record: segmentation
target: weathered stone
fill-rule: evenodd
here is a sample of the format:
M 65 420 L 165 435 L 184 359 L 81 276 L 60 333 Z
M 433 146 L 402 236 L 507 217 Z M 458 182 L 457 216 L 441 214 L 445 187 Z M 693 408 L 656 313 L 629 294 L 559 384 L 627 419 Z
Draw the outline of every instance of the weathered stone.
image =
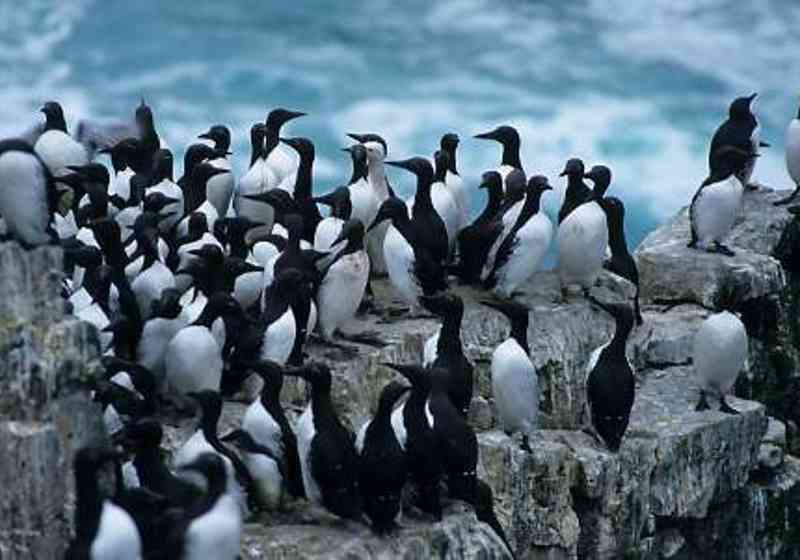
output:
M 105 435 L 98 404 L 91 402 L 85 382 L 90 363 L 98 354 L 97 336 L 93 328 L 74 320 L 63 318 L 58 271 L 61 265 L 61 251 L 51 246 L 24 252 L 16 243 L 0 244 L 0 448 L 5 450 L 4 460 L 0 462 L 0 556 L 3 560 L 60 557 L 69 538 L 74 500 L 72 462 L 73 450 L 91 441 L 102 441 Z
M 488 525 L 478 522 L 470 508 L 462 504 L 454 503 L 445 509 L 443 521 L 436 523 L 403 519 L 401 529 L 389 537 L 377 537 L 365 525 L 337 520 L 316 517 L 308 524 L 290 523 L 268 527 L 252 524 L 246 526 L 242 549 L 243 559 L 269 558 L 278 560 L 289 559 L 373 559 L 396 558 L 408 559 L 437 558 L 452 560 L 471 558 L 489 560 L 511 558 L 504 544 Z

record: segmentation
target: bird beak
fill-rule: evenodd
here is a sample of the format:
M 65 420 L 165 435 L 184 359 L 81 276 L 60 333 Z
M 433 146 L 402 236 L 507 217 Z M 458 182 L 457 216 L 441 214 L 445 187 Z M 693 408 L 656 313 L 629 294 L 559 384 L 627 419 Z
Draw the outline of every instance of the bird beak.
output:
M 382 362 L 381 365 L 388 368 L 393 370 L 400 374 L 404 377 L 410 380 L 414 367 L 406 364 L 399 364 L 387 362 Z
M 496 132 L 494 131 L 490 131 L 488 132 L 482 133 L 474 135 L 474 138 L 479 139 L 495 140 L 497 139 Z
M 490 300 L 480 300 L 480 303 L 485 306 L 493 309 L 499 312 L 504 313 L 503 306 L 499 302 L 495 302 Z
M 267 192 L 252 194 L 248 194 L 242 195 L 242 198 L 259 202 L 268 203 Z
M 407 160 L 402 160 L 400 161 L 386 161 L 384 162 L 385 164 L 390 166 L 399 168 L 409 170 L 409 165 Z
M 203 139 L 213 140 L 213 139 L 210 132 L 211 131 L 198 135 L 198 138 Z
M 348 146 L 350 147 L 341 148 L 341 151 L 350 153 L 351 155 L 353 151 L 353 146 Z
M 238 436 L 239 429 L 235 430 L 233 430 L 230 432 L 220 437 L 219 436 L 220 441 L 225 442 L 227 442 L 235 440 Z
M 771 147 L 771 144 L 767 142 L 763 141 L 760 141 L 759 143 L 759 147 Z
M 542 188 L 543 191 L 550 190 L 554 190 L 554 188 L 548 183 L 546 183 Z
M 104 148 L 100 148 L 98 151 L 99 154 L 109 154 L 111 153 L 113 148 L 111 147 L 102 147 Z
M 306 116 L 307 114 L 306 112 L 294 111 L 287 111 L 287 115 L 286 120 L 285 122 L 299 117 Z
M 363 144 L 365 140 L 365 136 L 360 134 L 352 133 L 346 133 L 347 136 L 356 141 Z
M 263 272 L 264 268 L 245 261 L 243 268 L 244 269 L 244 273 L 259 272 Z
M 435 314 L 438 314 L 438 298 L 435 296 L 426 296 L 424 295 L 419 297 L 419 300 L 425 308 Z
M 180 200 L 176 198 L 167 196 L 164 196 L 163 199 L 166 203 L 167 204 L 171 204 L 180 202 Z
M 160 222 L 170 218 L 176 215 L 177 213 L 173 211 L 170 211 L 166 212 L 161 212 L 157 213 L 157 218 L 158 222 Z

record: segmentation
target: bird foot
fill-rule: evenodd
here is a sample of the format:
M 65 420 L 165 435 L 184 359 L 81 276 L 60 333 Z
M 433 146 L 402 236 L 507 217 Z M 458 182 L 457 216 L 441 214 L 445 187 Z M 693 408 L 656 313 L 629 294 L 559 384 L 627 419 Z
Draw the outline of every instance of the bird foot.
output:
M 790 195 L 777 201 L 772 204 L 775 206 L 781 206 L 786 205 L 792 202 L 797 196 L 800 192 L 800 186 L 798 186 Z
M 347 341 L 366 345 L 378 348 L 382 348 L 388 345 L 388 343 L 379 337 L 377 332 L 373 331 L 357 333 L 348 334 L 346 333 L 340 333 L 340 336 Z
M 707 401 L 706 397 L 705 392 L 701 391 L 700 394 L 700 399 L 696 407 L 695 406 L 695 411 L 702 412 L 700 411 L 710 410 L 710 407 Z
M 728 404 L 723 395 L 720 399 L 720 406 L 719 411 L 723 413 L 735 415 L 739 415 L 740 413 L 739 411 L 733 408 Z
M 715 241 L 713 249 L 709 249 L 708 253 L 709 252 L 714 253 L 719 253 L 719 254 L 731 257 L 735 256 L 735 252 L 722 243 L 716 242 Z

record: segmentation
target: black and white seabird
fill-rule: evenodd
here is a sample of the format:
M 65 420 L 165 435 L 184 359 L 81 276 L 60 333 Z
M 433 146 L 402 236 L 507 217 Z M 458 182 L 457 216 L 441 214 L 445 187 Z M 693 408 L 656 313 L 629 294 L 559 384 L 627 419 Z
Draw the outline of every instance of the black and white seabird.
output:
M 502 125 L 489 132 L 478 134 L 473 137 L 481 139 L 493 140 L 500 143 L 503 147 L 502 157 L 500 166 L 496 169 L 500 174 L 505 184 L 506 176 L 514 169 L 518 169 L 524 172 L 520 157 L 520 138 L 517 130 L 513 127 L 506 125 Z
M 341 242 L 335 248 L 333 243 L 340 234 L 343 226 L 352 216 L 352 205 L 350 199 L 350 190 L 346 187 L 340 187 L 331 192 L 314 199 L 315 203 L 331 207 L 331 213 L 319 223 L 314 234 L 313 246 L 316 251 L 323 252 L 329 251 L 335 253 L 345 246 Z
M 634 311 L 637 324 L 641 325 L 643 321 L 640 309 L 639 298 L 639 277 L 636 262 L 628 251 L 624 227 L 625 207 L 621 200 L 615 197 L 603 197 L 601 204 L 606 214 L 611 255 L 604 263 L 605 268 L 618 276 L 627 280 L 633 284 L 636 290 L 634 298 Z
M 479 282 L 481 273 L 490 251 L 495 241 L 502 231 L 502 225 L 498 219 L 503 197 L 502 179 L 499 173 L 495 171 L 484 172 L 479 188 L 487 190 L 488 194 L 485 208 L 475 220 L 459 232 L 457 253 L 459 258 L 457 265 L 453 268 L 453 273 L 457 275 L 462 283 L 471 284 Z
M 727 146 L 732 146 L 750 154 L 742 167 L 737 173 L 739 179 L 746 188 L 758 188 L 750 183 L 759 147 L 769 147 L 768 143 L 761 141 L 760 136 L 760 126 L 756 117 L 752 111 L 752 105 L 758 94 L 754 93 L 749 96 L 736 98 L 730 105 L 728 118 L 717 129 L 712 138 L 709 149 L 709 174 L 712 176 L 724 170 L 717 167 L 720 162 L 715 156 L 718 151 Z
M 306 113 L 278 108 L 271 111 L 267 116 L 265 123 L 264 150 L 265 166 L 278 181 L 274 184 L 270 184 L 269 188 L 280 188 L 292 193 L 295 183 L 295 175 L 298 165 L 295 157 L 290 151 L 282 149 L 280 145 L 280 132 L 283 125 L 293 119 L 306 115 Z
M 88 155 L 84 146 L 70 136 L 67 131 L 67 127 L 62 107 L 58 102 L 49 101 L 39 110 L 45 115 L 46 123 L 43 132 L 34 145 L 34 149 L 38 155 L 48 168 L 53 176 L 57 177 L 68 172 L 67 166 L 81 166 L 89 163 Z
M 99 560 L 140 560 L 142 552 L 142 542 L 137 526 L 129 513 L 101 494 L 98 478 L 98 473 L 103 466 L 120 458 L 119 454 L 109 448 L 90 446 L 77 450 L 74 460 L 74 469 L 76 489 L 75 526 L 76 535 L 65 554 L 65 559 L 74 560 L 89 558 Z
M 610 170 L 604 166 L 595 166 L 585 176 L 596 182 L 590 199 L 573 210 L 559 225 L 557 235 L 558 261 L 557 267 L 562 291 L 562 296 L 566 297 L 568 287 L 577 284 L 582 288 L 585 295 L 589 293 L 602 267 L 608 244 L 608 232 L 606 216 L 600 203 L 610 183 L 611 177 Z
M 298 420 L 296 427 L 298 449 L 306 495 L 312 503 L 320 505 L 341 518 L 356 519 L 360 514 L 360 506 L 357 493 L 358 459 L 354 444 L 354 435 L 339 421 L 331 400 L 331 389 L 332 379 L 330 369 L 324 364 L 314 363 L 298 368 L 288 369 L 283 373 L 303 378 L 311 386 L 311 400 Z
M 283 465 L 271 449 L 255 441 L 248 431 L 237 429 L 221 438 L 223 442 L 230 443 L 236 448 L 252 478 L 259 502 L 269 511 L 275 511 L 281 508 L 284 500 L 284 480 Z
M 421 365 L 384 363 L 383 365 L 398 372 L 410 382 L 412 387 L 408 400 L 394 411 L 391 418 L 392 426 L 398 441 L 407 454 L 409 478 L 416 488 L 416 506 L 423 511 L 434 516 L 435 520 L 440 520 L 442 513 L 439 486 L 443 471 L 441 454 L 442 450 L 435 438 L 432 417 L 427 406 L 431 385 L 431 376 Z
M 380 535 L 392 530 L 396 525 L 395 521 L 400 511 L 401 494 L 408 475 L 408 467 L 406 455 L 396 436 L 391 423 L 391 416 L 397 400 L 410 390 L 410 386 L 396 381 L 391 381 L 382 388 L 375 416 L 361 428 L 358 435 L 356 445 L 359 467 L 359 490 L 364 502 L 364 511 L 372 522 L 373 530 Z
M 785 155 L 787 171 L 795 186 L 794 191 L 788 196 L 774 203 L 776 205 L 783 205 L 788 204 L 794 200 L 800 192 L 800 109 L 799 107 L 796 116 L 792 119 L 787 127 L 785 138 Z
M 549 249 L 553 236 L 553 226 L 549 218 L 541 209 L 541 197 L 546 190 L 553 190 L 545 176 L 535 175 L 528 181 L 525 200 L 515 222 L 505 227 L 490 251 L 491 256 L 484 268 L 482 276 L 484 288 L 492 290 L 501 297 L 511 297 L 520 285 L 527 281 L 537 270 L 543 258 Z M 487 266 L 490 259 L 492 264 Z
M 159 228 L 162 234 L 166 234 L 170 232 L 184 214 L 183 190 L 173 181 L 173 171 L 174 163 L 172 154 L 169 150 L 163 149 L 159 149 L 154 156 L 154 168 L 152 173 L 151 182 L 152 185 L 145 190 L 148 196 L 153 193 L 159 193 L 175 201 L 164 207 L 164 211 L 172 212 L 175 214 L 159 223 Z
M 203 498 L 184 512 L 179 521 L 171 527 L 165 538 L 164 557 L 188 560 L 197 560 L 213 558 L 221 560 L 235 560 L 240 557 L 243 524 L 241 510 L 235 500 L 230 494 L 229 483 L 226 477 L 226 468 L 222 458 L 214 453 L 207 452 L 198 454 L 192 461 L 182 465 L 182 470 L 198 474 L 204 479 L 206 491 Z
M 583 182 L 585 171 L 583 160 L 576 158 L 572 158 L 567 161 L 564 169 L 559 176 L 567 176 L 567 185 L 562 205 L 559 211 L 558 220 L 559 225 L 573 210 L 591 198 L 592 190 Z
M 214 177 L 209 181 L 207 192 L 208 200 L 215 208 L 220 217 L 227 217 L 233 194 L 235 182 L 231 164 L 227 157 L 230 153 L 231 137 L 229 129 L 223 125 L 214 125 L 206 132 L 197 137 L 213 142 L 213 147 L 220 154 L 208 162 L 217 169 L 224 169 L 228 172 Z
M 183 308 L 180 302 L 180 292 L 172 287 L 162 291 L 159 300 L 153 304 L 151 318 L 144 323 L 136 351 L 136 361 L 149 370 L 163 383 L 165 378 L 165 358 L 168 345 L 177 332 L 188 324 L 187 317 L 182 313 Z
M 143 97 L 135 111 L 135 122 L 139 133 L 139 137 L 141 141 L 142 153 L 144 159 L 143 163 L 147 172 L 153 168 L 153 159 L 156 153 L 162 146 L 161 140 L 156 130 L 152 109 L 148 106 Z
M 420 224 L 409 219 L 407 206 L 399 198 L 390 198 L 382 204 L 370 230 L 384 220 L 391 220 L 391 225 L 388 230 L 384 242 L 384 255 L 391 284 L 400 297 L 411 306 L 411 314 L 417 313 L 419 305 L 418 297 L 422 295 L 433 295 L 438 291 L 447 289 L 446 273 L 442 262 L 431 253 L 423 238 L 432 234 Z M 440 235 L 447 235 L 441 230 Z
M 284 463 L 285 480 L 289 493 L 295 497 L 305 497 L 301 466 L 297 446 L 297 438 L 294 431 L 291 427 L 281 404 L 280 397 L 284 379 L 282 367 L 278 363 L 267 361 L 240 364 L 260 376 L 264 384 L 259 398 L 249 405 L 242 419 L 242 429 L 248 432 L 255 441 L 271 450 L 274 456 Z
M 417 180 L 416 191 L 413 199 L 406 202 L 414 227 L 426 233 L 418 238 L 417 243 L 424 247 L 436 262 L 443 263 L 447 261 L 449 253 L 449 237 L 443 216 L 439 212 L 433 204 L 431 187 L 434 179 L 434 170 L 429 161 L 421 157 L 415 157 L 400 161 L 386 161 L 387 165 L 407 170 L 416 176 Z
M 428 373 L 431 379 L 431 390 L 426 406 L 426 414 L 430 416 L 430 420 L 433 431 L 435 444 L 440 451 L 443 469 L 447 479 L 449 497 L 472 502 L 474 498 L 477 475 L 478 445 L 474 430 L 451 400 L 448 392 L 450 385 L 450 376 L 447 370 L 440 368 L 431 368 Z
M 522 432 L 522 449 L 530 451 L 529 439 L 538 426 L 539 402 L 539 392 L 538 375 L 530 357 L 530 350 L 527 335 L 529 320 L 529 311 L 527 307 L 512 300 L 501 300 L 497 301 L 484 301 L 483 304 L 502 313 L 510 322 L 511 330 L 508 338 L 494 349 L 491 361 L 491 371 L 492 393 L 497 410 L 505 431 L 510 435 L 515 432 Z
M 8 139 L 0 141 L 0 212 L 6 224 L 7 235 L 17 240 L 26 248 L 58 241 L 57 235 L 51 224 L 58 205 L 58 196 L 53 178 L 46 165 L 30 145 L 21 140 Z
M 166 380 L 173 389 L 183 394 L 206 389 L 219 391 L 223 366 L 222 348 L 212 332 L 212 325 L 217 318 L 235 314 L 241 311 L 237 302 L 228 294 L 219 292 L 209 297 L 204 309 L 196 320 L 176 333 L 167 346 L 164 359 Z
M 731 414 L 739 413 L 725 402 L 725 397 L 732 389 L 740 372 L 746 367 L 748 351 L 748 338 L 744 323 L 735 315 L 727 310 L 710 315 L 701 325 L 693 339 L 693 362 L 700 388 L 700 400 L 695 410 L 701 411 L 709 409 L 705 393 L 711 393 L 719 398 L 720 411 Z
M 250 199 L 245 195 L 256 195 L 261 194 L 274 187 L 278 180 L 272 171 L 267 167 L 264 152 L 264 140 L 266 133 L 266 126 L 262 123 L 254 123 L 250 129 L 251 149 L 251 157 L 249 169 L 239 180 L 238 187 L 234 194 L 234 209 L 237 215 L 257 222 L 264 223 L 268 230 L 271 230 L 274 217 L 274 212 L 271 206 L 257 200 Z
M 333 242 L 334 247 L 344 241 L 345 246 L 326 267 L 317 294 L 318 323 L 323 339 L 330 341 L 336 331 L 341 329 L 352 320 L 362 301 L 369 278 L 370 270 L 370 262 L 364 246 L 365 227 L 358 219 L 350 219 L 343 226 L 339 235 Z
M 205 162 L 199 164 L 193 169 L 190 181 L 184 191 L 184 217 L 176 226 L 176 236 L 185 236 L 188 232 L 188 220 L 190 215 L 197 212 L 204 214 L 210 231 L 214 231 L 214 224 L 220 216 L 214 206 L 208 199 L 207 193 L 210 182 L 214 177 L 228 172 L 226 170 L 214 167 L 211 163 Z
M 635 322 L 630 306 L 626 304 L 603 303 L 593 299 L 594 303 L 611 315 L 615 320 L 615 332 L 613 338 L 606 344 L 596 349 L 592 354 L 587 365 L 586 395 L 592 426 L 611 452 L 616 452 L 619 448 L 630 419 L 630 413 L 634 403 L 635 385 L 634 372 L 626 355 L 626 342 Z
M 469 224 L 470 204 L 470 196 L 468 188 L 459 174 L 457 168 L 457 149 L 459 142 L 459 138 L 457 134 L 453 133 L 445 133 L 440 140 L 440 149 L 446 156 L 447 167 L 444 182 L 455 200 L 459 210 L 459 218 L 457 230 L 458 232 Z
M 690 225 L 690 237 L 689 248 L 696 248 L 698 242 L 706 251 L 719 253 L 728 256 L 736 254 L 723 243 L 732 228 L 739 211 L 744 190 L 744 186 L 740 178 L 742 170 L 751 156 L 751 154 L 733 146 L 723 146 L 714 153 L 714 162 L 712 174 L 704 180 L 694 195 L 689 209 Z
M 380 135 L 372 133 L 359 134 L 353 133 L 347 133 L 349 137 L 363 144 L 366 150 L 367 164 L 367 179 L 377 203 L 376 210 L 383 202 L 394 194 L 385 172 L 384 161 L 388 153 L 386 141 Z M 383 254 L 383 242 L 389 223 L 384 223 L 368 233 L 366 246 L 371 265 L 371 274 L 378 276 L 384 276 L 388 273 Z M 364 225 L 369 227 L 369 222 Z
M 446 183 L 449 162 L 447 153 L 443 150 L 437 150 L 434 155 L 434 177 L 430 189 L 430 195 L 433 206 L 445 225 L 448 239 L 448 248 L 451 253 L 454 248 L 461 221 L 461 212 L 456 197 Z M 406 204 L 413 208 L 414 199 L 408 199 Z
M 367 149 L 363 144 L 355 144 L 342 150 L 350 153 L 352 164 L 352 172 L 347 187 L 350 191 L 350 197 L 352 208 L 352 218 L 359 219 L 367 227 L 372 223 L 381 203 L 376 196 L 369 182 L 369 173 Z
M 322 220 L 319 210 L 313 199 L 312 177 L 315 154 L 314 144 L 308 138 L 298 137 L 296 138 L 282 138 L 281 142 L 293 148 L 299 156 L 299 164 L 297 169 L 295 182 L 292 187 L 293 198 L 299 212 L 303 219 L 304 229 L 302 238 L 310 243 L 314 241 L 314 236 L 318 225 Z
M 425 344 L 423 364 L 427 367 L 444 368 L 450 376 L 448 392 L 450 398 L 457 410 L 465 417 L 468 413 L 473 393 L 473 366 L 464 353 L 461 338 L 461 325 L 463 317 L 464 307 L 463 300 L 457 295 L 450 293 L 446 293 L 435 296 L 421 296 L 420 301 L 427 310 L 442 318 L 442 323 L 439 331 L 428 339 Z

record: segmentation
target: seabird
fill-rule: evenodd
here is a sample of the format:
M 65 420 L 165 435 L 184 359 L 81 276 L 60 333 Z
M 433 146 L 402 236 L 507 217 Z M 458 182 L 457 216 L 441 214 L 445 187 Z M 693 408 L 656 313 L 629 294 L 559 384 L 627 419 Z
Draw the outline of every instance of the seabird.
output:
M 216 168 L 225 170 L 228 172 L 215 176 L 209 180 L 207 192 L 208 200 L 215 208 L 220 217 L 227 216 L 230 206 L 234 188 L 235 180 L 230 162 L 226 156 L 230 155 L 231 137 L 229 129 L 223 125 L 214 125 L 207 132 L 200 134 L 198 138 L 212 141 L 214 149 L 220 154 L 208 162 Z
M 611 452 L 617 452 L 628 425 L 634 401 L 635 385 L 634 373 L 626 354 L 626 343 L 634 322 L 633 312 L 628 304 L 605 303 L 592 299 L 594 303 L 611 315 L 615 320 L 615 332 L 613 338 L 606 344 L 596 349 L 592 354 L 587 365 L 586 395 L 592 426 Z
M 88 157 L 85 147 L 68 134 L 62 107 L 58 102 L 49 101 L 39 110 L 46 116 L 46 123 L 43 132 L 34 145 L 34 150 L 48 168 L 51 174 L 56 177 L 68 173 L 67 166 L 82 166 L 88 163 Z
M 715 150 L 712 174 L 704 180 L 694 195 L 689 209 L 690 227 L 690 241 L 686 247 L 695 248 L 698 243 L 709 252 L 715 252 L 727 256 L 734 256 L 734 252 L 723 243 L 733 226 L 741 204 L 744 188 L 740 178 L 742 170 L 751 154 L 733 146 L 725 146 Z
M 501 297 L 511 297 L 519 286 L 528 280 L 538 268 L 541 261 L 549 249 L 553 235 L 553 226 L 550 220 L 540 207 L 541 197 L 544 192 L 552 189 L 545 176 L 537 175 L 529 179 L 525 201 L 517 218 L 513 224 L 506 226 L 490 251 L 494 256 L 491 267 L 485 266 L 482 276 L 484 288 L 492 290 Z
M 797 115 L 792 119 L 787 127 L 785 139 L 785 155 L 787 171 L 790 177 L 795 184 L 795 189 L 790 195 L 774 203 L 776 205 L 785 205 L 791 203 L 797 196 L 800 191 L 800 108 L 798 108 Z
M 4 218 L 7 235 L 15 239 L 25 248 L 31 248 L 38 245 L 57 242 L 58 237 L 51 224 L 57 209 L 58 197 L 54 180 L 46 165 L 29 144 L 21 140 L 8 139 L 0 141 L 0 214 Z
M 567 176 L 567 185 L 563 202 L 558 215 L 558 224 L 562 223 L 567 216 L 579 206 L 591 198 L 592 190 L 584 183 L 585 170 L 583 160 L 576 158 L 567 160 L 564 170 L 560 173 L 560 177 Z
M 313 197 L 312 177 L 315 154 L 314 144 L 307 138 L 298 137 L 296 138 L 282 138 L 281 142 L 293 148 L 299 156 L 299 164 L 297 169 L 295 182 L 292 187 L 293 198 L 299 212 L 303 219 L 304 229 L 302 238 L 310 243 L 314 241 L 315 231 L 322 218 Z
M 520 158 L 520 138 L 516 129 L 510 126 L 502 125 L 488 132 L 475 135 L 474 138 L 481 139 L 493 140 L 500 143 L 503 147 L 502 157 L 500 166 L 495 170 L 500 173 L 504 183 L 508 174 L 514 169 L 524 171 Z
M 710 315 L 701 325 L 693 339 L 693 362 L 700 386 L 700 398 L 696 410 L 701 411 L 710 409 L 706 399 L 706 393 L 711 393 L 719 397 L 720 411 L 729 414 L 738 414 L 738 412 L 727 404 L 725 397 L 732 389 L 740 372 L 746 367 L 748 351 L 748 338 L 744 323 L 735 315 L 727 310 Z
M 391 424 L 391 417 L 396 401 L 410 390 L 409 386 L 397 381 L 391 381 L 382 388 L 375 416 L 361 428 L 356 442 L 359 470 L 359 490 L 364 502 L 364 511 L 372 522 L 372 528 L 378 534 L 384 534 L 391 531 L 396 525 L 395 521 L 400 511 L 401 494 L 408 475 L 408 467 L 406 455 L 397 438 Z
M 637 324 L 642 325 L 643 319 L 640 311 L 639 296 L 639 277 L 636 262 L 628 251 L 624 227 L 625 206 L 617 197 L 603 197 L 601 204 L 606 214 L 611 255 L 604 263 L 605 268 L 618 276 L 627 280 L 633 284 L 636 290 L 634 298 L 634 311 Z
M 492 393 L 497 410 L 505 431 L 509 436 L 516 432 L 522 432 L 522 449 L 531 452 L 529 438 L 538 427 L 539 403 L 539 391 L 538 374 L 530 358 L 530 349 L 527 336 L 529 320 L 529 311 L 527 307 L 512 300 L 499 301 L 484 301 L 483 304 L 502 313 L 510 322 L 511 330 L 508 338 L 494 349 L 491 361 L 491 373 Z
M 453 133 L 448 133 L 443 135 L 440 141 L 440 149 L 446 156 L 446 161 L 447 165 L 444 182 L 455 200 L 459 210 L 459 218 L 457 231 L 459 231 L 468 225 L 469 221 L 470 207 L 470 195 L 467 187 L 460 176 L 457 169 L 457 149 L 459 142 L 459 138 L 457 134 Z

